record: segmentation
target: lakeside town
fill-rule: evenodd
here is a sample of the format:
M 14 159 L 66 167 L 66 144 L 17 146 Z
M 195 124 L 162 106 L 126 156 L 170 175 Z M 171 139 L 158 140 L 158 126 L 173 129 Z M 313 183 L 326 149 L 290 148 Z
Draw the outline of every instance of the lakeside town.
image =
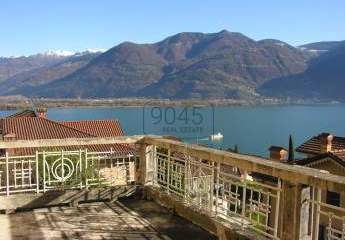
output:
M 125 107 L 158 106 L 208 106 L 212 105 L 219 106 L 236 106 L 265 105 L 284 104 L 284 100 L 274 99 L 261 99 L 249 101 L 250 100 L 226 99 L 210 99 L 206 100 L 198 99 L 184 99 L 180 100 L 164 99 L 136 98 L 118 98 L 88 99 L 70 99 L 62 98 L 64 99 L 29 98 L 17 96 L 0 97 L 0 109 L 5 110 L 9 110 L 31 108 L 34 102 L 50 108 L 57 107 Z
M 308 99 L 299 99 L 291 100 L 293 99 L 270 98 L 261 98 L 249 100 L 231 99 L 170 99 L 139 98 L 111 98 L 89 99 L 68 99 L 64 98 L 60 99 L 44 98 L 28 98 L 20 96 L 0 96 L 0 110 L 14 110 L 30 108 L 36 103 L 43 105 L 48 108 L 62 108 L 85 107 L 131 107 L 154 106 L 159 106 L 163 107 L 170 106 L 175 106 L 179 107 L 188 106 L 257 106 L 292 105 L 308 105 L 341 104 L 341 102 L 332 100 Z

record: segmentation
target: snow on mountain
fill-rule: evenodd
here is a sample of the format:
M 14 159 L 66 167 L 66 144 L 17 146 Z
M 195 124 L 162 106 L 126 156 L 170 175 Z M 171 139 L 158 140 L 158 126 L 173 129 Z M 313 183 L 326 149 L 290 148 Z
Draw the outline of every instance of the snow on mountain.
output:
M 89 48 L 83 51 L 78 51 L 60 50 L 49 50 L 43 53 L 42 55 L 49 56 L 65 57 L 74 56 L 80 56 L 88 54 L 98 53 L 102 53 L 106 51 L 106 49 L 97 49 Z
M 276 44 L 276 45 L 284 47 L 282 46 L 286 46 L 286 44 L 281 42 L 278 42 L 274 44 Z
M 49 50 L 44 52 L 40 55 L 51 56 L 64 57 L 71 56 L 75 54 L 75 52 L 66 50 Z
M 94 49 L 90 48 L 85 51 L 91 53 L 97 53 L 104 52 L 107 50 L 103 48 L 98 48 Z
M 106 51 L 106 49 L 98 48 L 89 48 L 83 51 L 79 51 L 59 50 L 48 50 L 44 52 L 30 55 L 14 56 L 0 56 L 0 58 L 9 58 L 14 59 L 14 58 L 33 57 L 37 56 L 44 57 L 58 57 L 56 58 L 64 57 L 77 56 L 81 56 L 89 54 L 102 53 Z
M 106 49 L 86 49 L 85 51 L 77 52 L 73 55 L 78 56 L 80 56 L 89 54 L 102 53 L 106 51 Z
M 296 47 L 303 51 L 307 51 L 317 53 L 327 52 L 329 50 L 327 49 L 309 49 L 305 47 Z

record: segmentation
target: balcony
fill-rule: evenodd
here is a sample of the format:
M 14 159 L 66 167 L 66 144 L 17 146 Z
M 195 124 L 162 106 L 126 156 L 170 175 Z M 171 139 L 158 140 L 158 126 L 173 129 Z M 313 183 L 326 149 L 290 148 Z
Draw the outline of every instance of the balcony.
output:
M 68 203 L 75 206 L 84 200 L 112 200 L 118 197 L 127 197 L 135 193 L 145 199 L 151 200 L 200 227 L 221 239 L 345 239 L 345 223 L 344 194 L 345 178 L 333 175 L 314 169 L 275 162 L 263 158 L 227 152 L 170 140 L 157 136 L 129 136 L 114 138 L 64 139 L 25 141 L 0 141 L 0 148 L 5 150 L 4 156 L 0 158 L 0 206 L 3 211 L 13 211 L 17 209 L 43 207 L 47 197 L 50 204 Z M 92 152 L 87 150 L 87 146 L 96 144 L 130 144 L 135 150 L 133 155 L 122 155 L 118 152 Z M 325 194 L 328 191 L 339 193 L 341 197 L 340 206 L 334 206 L 326 203 Z M 13 148 L 39 148 L 34 155 L 13 155 Z M 78 150 L 62 150 L 63 146 L 80 146 Z M 52 198 L 53 193 L 64 192 Z

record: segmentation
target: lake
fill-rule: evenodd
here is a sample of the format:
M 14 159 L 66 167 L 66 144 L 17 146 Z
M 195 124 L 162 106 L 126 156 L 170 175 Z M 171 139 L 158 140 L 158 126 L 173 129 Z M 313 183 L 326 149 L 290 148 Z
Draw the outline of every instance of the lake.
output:
M 56 120 L 108 119 L 119 119 L 126 134 L 129 135 L 148 133 L 162 135 L 176 135 L 182 137 L 187 141 L 207 145 L 218 148 L 223 148 L 233 147 L 237 144 L 240 152 L 264 156 L 268 156 L 268 147 L 271 145 L 277 145 L 287 147 L 289 135 L 292 134 L 296 148 L 301 143 L 309 138 L 322 132 L 329 132 L 335 135 L 341 136 L 345 136 L 345 105 L 341 104 L 334 104 L 332 105 L 265 106 L 246 107 L 242 106 L 236 107 L 175 107 L 119 107 L 113 108 L 109 107 L 95 108 L 52 108 L 48 110 L 48 118 Z M 224 136 L 223 140 L 216 142 L 209 141 L 208 136 L 214 132 L 216 133 L 221 132 Z M 14 111 L 0 111 L 0 117 L 13 113 Z

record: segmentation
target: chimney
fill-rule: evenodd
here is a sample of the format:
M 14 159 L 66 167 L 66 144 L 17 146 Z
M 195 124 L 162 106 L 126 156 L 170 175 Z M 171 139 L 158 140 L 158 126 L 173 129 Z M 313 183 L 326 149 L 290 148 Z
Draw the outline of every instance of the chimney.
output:
M 321 144 L 320 147 L 320 152 L 322 153 L 326 153 L 332 151 L 332 145 L 333 135 L 332 135 L 328 133 L 321 133 L 319 136 Z
M 4 135 L 3 133 L 2 140 L 5 141 L 12 141 L 16 140 L 16 134 L 14 133 L 5 133 Z M 10 154 L 14 154 L 15 150 L 13 149 L 5 149 L 1 150 L 2 152 L 3 153 L 8 152 Z
M 287 156 L 287 150 L 282 147 L 278 146 L 272 146 L 269 148 L 270 154 L 270 158 L 271 160 L 280 161 L 285 161 Z
M 36 111 L 38 115 L 38 117 L 42 118 L 46 118 L 47 109 L 43 107 L 40 107 L 36 109 Z
M 16 134 L 14 133 L 7 133 L 5 134 L 4 134 L 2 138 L 3 138 L 3 141 L 11 141 L 16 140 Z

